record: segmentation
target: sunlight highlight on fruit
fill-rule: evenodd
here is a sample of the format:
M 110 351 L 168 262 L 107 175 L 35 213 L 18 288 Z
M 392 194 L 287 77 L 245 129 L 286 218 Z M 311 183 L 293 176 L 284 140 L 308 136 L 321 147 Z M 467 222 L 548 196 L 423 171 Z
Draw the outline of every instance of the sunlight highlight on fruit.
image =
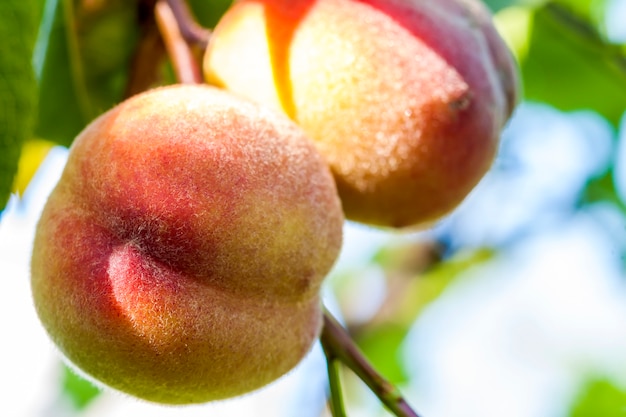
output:
M 421 228 L 429 226 L 454 209 L 469 193 L 490 167 L 498 147 L 500 133 L 518 100 L 517 70 L 510 53 L 493 26 L 489 12 L 478 0 L 421 1 L 397 0 L 243 0 L 235 3 L 217 25 L 204 58 L 204 70 L 206 81 L 282 111 L 298 123 L 315 141 L 333 171 L 347 218 L 376 226 Z

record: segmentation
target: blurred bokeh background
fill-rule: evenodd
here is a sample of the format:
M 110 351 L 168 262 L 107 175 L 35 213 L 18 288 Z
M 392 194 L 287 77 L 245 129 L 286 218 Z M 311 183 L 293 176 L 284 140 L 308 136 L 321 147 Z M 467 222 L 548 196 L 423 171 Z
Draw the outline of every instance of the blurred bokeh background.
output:
M 520 64 L 525 97 L 502 135 L 501 149 L 491 171 L 458 210 L 430 230 L 417 233 L 393 233 L 347 223 L 344 250 L 325 288 L 325 303 L 341 319 L 367 357 L 382 374 L 401 388 L 409 403 L 425 417 L 625 417 L 626 411 L 626 0 L 581 0 L 537 1 L 490 0 L 496 23 Z M 35 224 L 47 196 L 60 175 L 71 139 L 94 114 L 118 100 L 128 75 L 123 69 L 136 36 L 127 23 L 138 18 L 124 2 L 112 0 L 105 13 L 89 15 L 86 1 L 42 0 L 42 18 L 33 61 L 40 89 L 37 139 L 28 140 L 23 149 L 15 191 L 0 220 L 0 415 L 13 417 L 86 416 L 231 416 L 314 417 L 326 415 L 326 369 L 319 345 L 296 370 L 267 388 L 244 397 L 208 405 L 178 408 L 157 406 L 97 388 L 66 368 L 39 324 L 29 294 L 29 259 Z M 359 379 L 346 370 L 342 375 L 348 413 L 351 417 L 390 416 Z M 104 46 L 108 55 L 82 53 L 86 68 L 97 68 L 79 92 L 68 71 L 68 33 L 87 51 Z M 204 24 L 212 27 L 229 1 L 192 0 L 193 10 Z M 85 13 L 86 24 L 74 26 L 66 10 L 74 7 L 76 14 Z M 90 111 L 80 106 L 85 94 L 92 98 Z

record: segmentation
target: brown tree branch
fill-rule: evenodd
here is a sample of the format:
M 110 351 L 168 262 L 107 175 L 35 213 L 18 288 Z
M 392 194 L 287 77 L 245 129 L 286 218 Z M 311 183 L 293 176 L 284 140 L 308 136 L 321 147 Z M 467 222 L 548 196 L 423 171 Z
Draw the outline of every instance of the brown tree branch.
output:
M 166 0 L 172 12 L 178 23 L 182 37 L 189 43 L 197 45 L 202 49 L 206 49 L 211 32 L 210 30 L 198 24 L 196 20 L 193 17 L 185 0 Z
M 175 71 L 176 77 L 182 84 L 199 84 L 203 82 L 200 66 L 187 42 L 182 36 L 178 22 L 171 8 L 166 0 L 158 0 L 155 6 L 155 15 L 156 21 L 167 51 Z

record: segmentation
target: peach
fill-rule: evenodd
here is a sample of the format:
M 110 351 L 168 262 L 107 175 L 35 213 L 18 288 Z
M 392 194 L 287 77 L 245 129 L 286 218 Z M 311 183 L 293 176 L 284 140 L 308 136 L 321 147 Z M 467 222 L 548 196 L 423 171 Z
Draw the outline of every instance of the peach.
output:
M 300 125 L 312 137 L 332 168 L 347 218 L 376 226 L 424 228 L 453 210 L 469 193 L 489 169 L 498 147 L 500 132 L 517 102 L 518 79 L 516 67 L 510 53 L 494 28 L 489 11 L 477 0 L 239 0 L 233 5 L 217 25 L 204 58 L 203 67 L 207 82 L 281 110 Z
M 319 152 L 298 126 L 283 116 L 208 86 L 177 86 L 155 89 L 131 98 L 97 118 L 74 140 L 62 177 L 49 198 L 37 227 L 32 259 L 32 289 L 36 310 L 47 332 L 67 359 L 88 375 L 113 388 L 153 402 L 179 404 L 204 402 L 234 396 L 263 386 L 292 369 L 310 349 L 321 328 L 320 284 L 338 255 L 342 239 L 343 215 L 332 176 Z

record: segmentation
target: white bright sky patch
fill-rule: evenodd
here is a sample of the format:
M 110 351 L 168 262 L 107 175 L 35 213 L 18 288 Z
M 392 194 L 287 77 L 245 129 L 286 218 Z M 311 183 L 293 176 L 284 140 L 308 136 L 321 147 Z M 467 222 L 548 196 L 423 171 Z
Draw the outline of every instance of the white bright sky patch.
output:
M 488 266 L 469 271 L 466 278 L 451 288 L 418 320 L 406 345 L 406 363 L 416 379 L 411 392 L 424 401 L 422 413 L 439 417 L 472 417 L 476 416 L 541 417 L 561 416 L 586 372 L 609 376 L 626 382 L 626 290 L 619 268 L 619 256 L 592 213 L 582 212 L 573 221 L 529 239 Z
M 606 24 L 608 35 L 611 41 L 617 43 L 626 43 L 626 26 L 624 23 L 626 20 L 626 0 L 609 0 L 607 5 Z
M 30 295 L 29 264 L 34 228 L 44 201 L 58 178 L 58 168 L 64 164 L 64 152 L 54 150 L 45 164 L 52 169 L 50 174 L 38 176 L 37 180 L 40 184 L 37 191 L 32 190 L 24 197 L 35 204 L 26 204 L 13 196 L 3 215 L 0 225 L 0 269 L 2 276 L 0 283 L 0 324 L 2 328 L 3 341 L 0 345 L 0 383 L 2 390 L 2 410 L 10 416 L 34 416 L 43 415 L 45 407 L 53 400 L 56 393 L 51 390 L 51 382 L 55 379 L 58 369 L 54 360 L 56 353 L 51 343 L 45 334 L 36 316 Z

